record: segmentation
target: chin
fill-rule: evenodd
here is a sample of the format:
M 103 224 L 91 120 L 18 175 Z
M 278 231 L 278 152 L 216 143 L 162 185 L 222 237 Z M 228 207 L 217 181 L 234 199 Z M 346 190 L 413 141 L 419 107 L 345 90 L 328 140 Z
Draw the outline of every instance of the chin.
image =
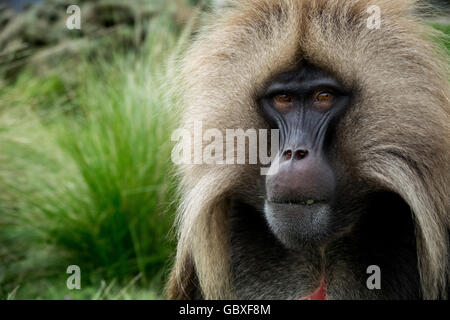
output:
M 278 203 L 266 200 L 264 210 L 266 219 L 271 230 L 279 241 L 287 248 L 294 250 L 300 249 L 306 245 L 322 245 L 331 239 L 334 234 L 330 227 L 330 218 L 332 211 L 331 206 L 326 203 L 317 203 L 309 205 L 294 203 Z

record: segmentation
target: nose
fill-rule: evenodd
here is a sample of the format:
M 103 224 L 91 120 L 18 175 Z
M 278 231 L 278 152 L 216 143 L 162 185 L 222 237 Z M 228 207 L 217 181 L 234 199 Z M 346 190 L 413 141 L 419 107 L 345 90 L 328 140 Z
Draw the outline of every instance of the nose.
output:
M 282 161 L 298 160 L 302 160 L 306 158 L 309 154 L 309 151 L 305 149 L 296 149 L 294 152 L 293 150 L 289 148 L 282 153 Z
M 279 161 L 279 167 L 276 174 L 266 176 L 266 186 L 267 194 L 269 199 L 287 200 L 292 201 L 297 200 L 312 199 L 324 201 L 331 199 L 334 192 L 335 184 L 335 180 L 334 173 L 325 156 L 322 152 L 302 147 L 293 148 L 288 146 L 281 154 Z

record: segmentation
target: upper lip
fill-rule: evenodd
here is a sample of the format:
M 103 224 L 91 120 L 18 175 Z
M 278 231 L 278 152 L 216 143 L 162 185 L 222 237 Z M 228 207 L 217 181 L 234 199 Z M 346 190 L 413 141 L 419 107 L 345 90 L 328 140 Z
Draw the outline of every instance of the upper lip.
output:
M 289 199 L 269 198 L 268 201 L 273 203 L 280 204 L 285 204 L 304 205 L 312 205 L 325 202 L 324 200 L 312 198 L 304 197 L 305 198 Z

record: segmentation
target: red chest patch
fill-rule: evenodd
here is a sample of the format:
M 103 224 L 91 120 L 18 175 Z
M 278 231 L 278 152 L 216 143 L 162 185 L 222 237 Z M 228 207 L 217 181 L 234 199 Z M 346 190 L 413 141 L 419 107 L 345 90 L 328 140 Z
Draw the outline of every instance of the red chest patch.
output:
M 311 294 L 305 297 L 300 298 L 300 300 L 326 300 L 326 285 L 325 278 L 323 278 L 317 290 L 315 291 Z

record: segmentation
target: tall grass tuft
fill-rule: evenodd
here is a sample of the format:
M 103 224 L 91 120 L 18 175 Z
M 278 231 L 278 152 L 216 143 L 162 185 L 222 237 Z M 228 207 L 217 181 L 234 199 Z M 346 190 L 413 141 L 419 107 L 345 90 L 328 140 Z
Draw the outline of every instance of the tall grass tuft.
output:
M 20 296 L 20 288 L 45 278 L 66 279 L 66 266 L 73 264 L 81 266 L 83 284 L 99 285 L 98 279 L 125 284 L 134 278 L 145 286 L 160 284 L 168 259 L 174 250 L 169 231 L 172 223 L 173 182 L 170 178 L 171 164 L 171 146 L 170 135 L 174 125 L 171 99 L 165 95 L 164 85 L 167 81 L 164 69 L 170 51 L 175 47 L 177 36 L 163 15 L 150 25 L 148 40 L 138 53 L 113 54 L 107 58 L 66 66 L 65 72 L 40 78 L 25 73 L 14 85 L 0 90 L 0 261 L 0 296 L 12 292 Z

